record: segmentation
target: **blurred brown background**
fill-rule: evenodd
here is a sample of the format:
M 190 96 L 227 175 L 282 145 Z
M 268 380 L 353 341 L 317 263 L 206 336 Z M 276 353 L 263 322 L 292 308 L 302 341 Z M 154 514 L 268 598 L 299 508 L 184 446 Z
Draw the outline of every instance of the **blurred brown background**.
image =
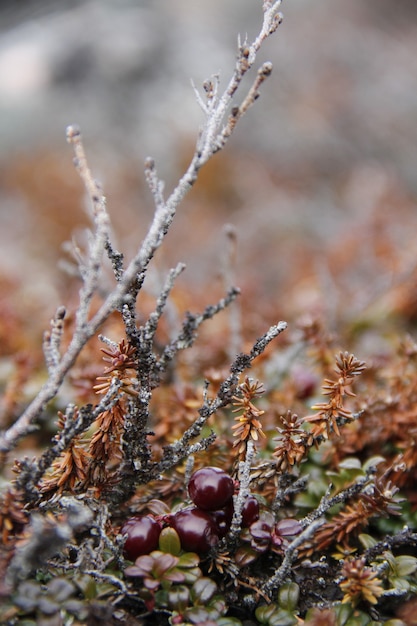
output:
M 157 265 L 162 271 L 181 261 L 188 263 L 187 279 L 197 292 L 218 278 L 225 241 L 223 225 L 232 222 L 238 235 L 236 280 L 250 296 L 268 302 L 271 316 L 302 315 L 304 311 L 320 312 L 330 321 L 357 319 L 371 310 L 375 320 L 399 311 L 413 324 L 415 317 L 417 194 L 417 3 L 413 0 L 289 0 L 282 5 L 284 23 L 265 44 L 258 61 L 272 60 L 275 72 L 263 88 L 261 98 L 238 127 L 225 151 L 211 161 L 180 211 L 164 247 L 157 255 Z M 87 223 L 83 210 L 83 190 L 71 164 L 71 151 L 65 140 L 65 126 L 73 121 L 81 125 L 92 169 L 103 184 L 115 226 L 117 246 L 128 254 L 137 248 L 153 214 L 152 200 L 144 184 L 143 159 L 153 155 L 169 192 L 188 163 L 202 116 L 189 81 L 198 85 L 218 71 L 225 86 L 233 68 L 238 33 L 252 40 L 261 24 L 261 0 L 213 0 L 202 2 L 156 0 L 16 1 L 0 5 L 0 258 L 3 306 L 32 307 L 38 302 L 47 319 L 65 296 L 66 279 L 59 266 L 65 254 L 61 243 L 79 235 Z

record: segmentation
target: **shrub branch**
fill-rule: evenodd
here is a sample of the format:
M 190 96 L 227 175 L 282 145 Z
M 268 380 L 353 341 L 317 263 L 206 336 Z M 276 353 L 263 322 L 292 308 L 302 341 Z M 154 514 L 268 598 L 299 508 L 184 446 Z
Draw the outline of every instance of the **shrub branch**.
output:
M 7 453 L 33 428 L 46 406 L 58 393 L 63 381 L 87 342 L 95 334 L 112 312 L 119 310 L 130 323 L 130 331 L 134 326 L 135 309 L 133 305 L 149 264 L 168 231 L 180 203 L 196 181 L 199 170 L 215 153 L 224 147 L 238 120 L 258 97 L 258 88 L 273 68 L 268 64 L 264 65 L 239 107 L 228 117 L 229 109 L 245 75 L 255 61 L 257 53 L 264 40 L 276 30 L 281 20 L 281 15 L 278 11 L 281 1 L 274 2 L 268 1 L 263 2 L 263 22 L 260 32 L 251 45 L 239 45 L 235 70 L 223 94 L 218 96 L 218 79 L 205 84 L 206 99 L 204 107 L 206 116 L 197 141 L 195 152 L 187 169 L 170 195 L 165 200 L 163 182 L 159 179 L 154 160 L 148 157 L 145 163 L 145 175 L 153 197 L 155 206 L 154 217 L 146 235 L 133 258 L 123 270 L 123 256 L 114 251 L 110 242 L 111 223 L 106 207 L 105 197 L 90 171 L 84 149 L 79 128 L 75 124 L 67 128 L 67 138 L 74 150 L 76 168 L 82 180 L 91 205 L 93 232 L 90 238 L 86 263 L 79 269 L 83 283 L 80 291 L 75 326 L 71 340 L 64 354 L 59 357 L 59 341 L 45 338 L 46 358 L 49 374 L 48 380 L 13 425 L 0 436 L 0 452 Z M 98 291 L 105 251 L 111 260 L 117 279 L 115 286 L 95 313 L 90 318 L 92 298 Z M 56 330 L 59 316 L 55 318 L 51 337 L 58 337 Z M 201 95 L 198 99 L 200 105 L 203 101 Z

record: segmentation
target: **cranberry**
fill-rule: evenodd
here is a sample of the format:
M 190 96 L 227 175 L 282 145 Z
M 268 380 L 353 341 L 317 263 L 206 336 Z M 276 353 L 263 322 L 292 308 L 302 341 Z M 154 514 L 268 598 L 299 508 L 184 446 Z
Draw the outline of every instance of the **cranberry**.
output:
M 181 545 L 184 550 L 200 553 L 205 553 L 218 542 L 219 538 L 215 523 L 208 513 L 198 508 L 190 508 L 179 511 L 172 516 L 170 521 L 171 525 L 177 532 L 180 539 Z
M 140 516 L 131 518 L 125 522 L 120 531 L 121 534 L 127 536 L 124 546 L 124 555 L 130 560 L 135 561 L 138 556 L 148 554 L 157 548 L 161 529 L 159 524 L 152 516 Z
M 257 500 L 254 496 L 249 495 L 245 500 L 242 509 L 242 527 L 249 527 L 253 523 L 259 519 L 259 504 Z
M 190 479 L 188 487 L 189 494 L 191 499 L 195 505 L 204 510 L 211 511 L 219 510 L 231 501 L 234 491 L 234 483 L 231 477 L 220 468 L 209 466 L 195 471 Z
M 226 535 L 230 528 L 233 515 L 234 511 L 233 501 L 231 500 L 226 506 L 221 509 L 214 511 L 208 512 L 211 518 L 214 520 L 219 537 L 222 538 Z

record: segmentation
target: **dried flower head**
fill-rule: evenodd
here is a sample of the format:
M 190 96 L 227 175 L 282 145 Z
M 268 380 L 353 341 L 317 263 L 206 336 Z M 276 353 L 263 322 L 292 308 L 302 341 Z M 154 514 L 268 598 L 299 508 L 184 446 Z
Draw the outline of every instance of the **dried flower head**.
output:
M 373 568 L 366 566 L 366 561 L 362 558 L 357 558 L 346 562 L 343 566 L 341 572 L 344 579 L 339 585 L 344 594 L 342 603 L 350 603 L 355 606 L 362 600 L 374 605 L 378 603 L 378 598 L 382 596 L 384 592 L 382 581 L 378 578 L 378 574 Z

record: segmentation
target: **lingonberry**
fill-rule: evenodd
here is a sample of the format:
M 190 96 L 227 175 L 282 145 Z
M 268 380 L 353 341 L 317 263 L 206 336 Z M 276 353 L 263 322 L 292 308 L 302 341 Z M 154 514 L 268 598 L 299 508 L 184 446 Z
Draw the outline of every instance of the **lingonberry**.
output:
M 188 489 L 190 497 L 194 504 L 201 509 L 208 511 L 213 511 L 221 509 L 231 501 L 234 490 L 234 483 L 231 477 L 221 469 L 216 467 L 209 466 L 200 469 L 193 473 L 189 482 Z
M 157 548 L 161 529 L 159 524 L 152 516 L 139 516 L 128 519 L 122 527 L 120 531 L 121 535 L 127 535 L 124 545 L 124 555 L 130 560 L 134 561 L 138 557 L 142 555 L 148 554 Z
M 219 535 L 214 521 L 207 512 L 196 507 L 179 511 L 171 516 L 170 524 L 177 532 L 183 549 L 187 551 L 202 553 L 208 552 L 219 540 Z
M 249 527 L 253 523 L 259 519 L 259 504 L 257 500 L 254 496 L 250 495 L 245 499 L 242 509 L 242 527 Z

